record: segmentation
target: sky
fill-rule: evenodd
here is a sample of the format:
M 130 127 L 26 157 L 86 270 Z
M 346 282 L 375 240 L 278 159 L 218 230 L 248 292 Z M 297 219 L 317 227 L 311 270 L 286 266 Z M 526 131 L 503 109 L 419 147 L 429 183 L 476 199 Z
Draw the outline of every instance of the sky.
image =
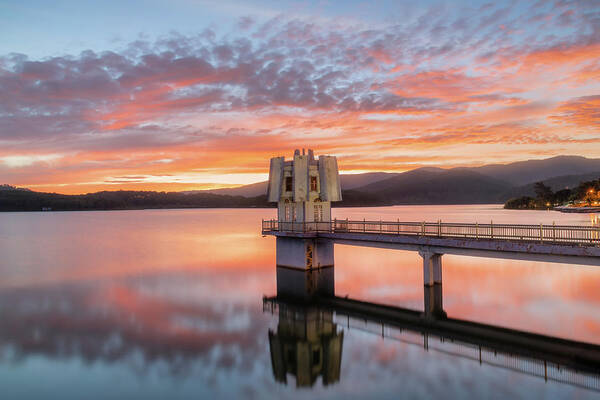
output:
M 84 193 L 102 190 L 185 190 L 219 188 L 266 180 L 270 157 L 292 155 L 295 148 L 313 148 L 316 154 L 336 154 L 342 173 L 375 171 L 399 172 L 427 166 L 448 168 L 546 158 L 563 154 L 600 158 L 600 2 L 596 0 L 520 1 L 242 1 L 238 0 L 104 1 L 5 1 L 0 1 L 0 183 L 59 193 Z

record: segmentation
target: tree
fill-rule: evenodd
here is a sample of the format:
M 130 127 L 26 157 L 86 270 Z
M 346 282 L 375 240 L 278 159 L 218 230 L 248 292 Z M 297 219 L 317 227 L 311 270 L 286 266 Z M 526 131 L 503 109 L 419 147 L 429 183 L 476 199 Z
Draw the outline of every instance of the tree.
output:
M 549 203 L 554 204 L 554 194 L 550 188 L 550 187 L 545 185 L 544 182 L 537 182 L 534 187 L 535 193 L 537 200 L 543 204 Z
M 556 203 L 562 204 L 567 203 L 572 193 L 570 189 L 564 189 L 557 191 L 554 195 L 554 199 Z

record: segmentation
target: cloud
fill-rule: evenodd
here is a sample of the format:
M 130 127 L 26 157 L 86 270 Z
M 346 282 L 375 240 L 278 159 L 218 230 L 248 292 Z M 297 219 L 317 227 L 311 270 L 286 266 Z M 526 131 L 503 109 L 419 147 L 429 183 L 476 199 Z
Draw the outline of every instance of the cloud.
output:
M 593 95 L 576 98 L 563 103 L 556 109 L 557 113 L 551 116 L 551 119 L 580 127 L 591 128 L 597 132 L 600 126 L 600 95 Z
M 600 37 L 597 11 L 591 2 L 557 2 L 529 6 L 536 12 L 524 13 L 516 5 L 469 8 L 434 7 L 407 16 L 402 22 L 377 25 L 357 21 L 286 16 L 264 19 L 241 17 L 233 32 L 222 35 L 203 27 L 198 34 L 171 34 L 153 41 L 136 40 L 119 51 L 93 51 L 34 60 L 23 54 L 0 55 L 0 156 L 11 170 L 4 175 L 10 184 L 40 184 L 51 175 L 62 177 L 62 184 L 102 181 L 114 176 L 184 174 L 191 169 L 221 167 L 223 183 L 233 157 L 253 174 L 264 167 L 264 160 L 305 143 L 322 151 L 345 154 L 358 146 L 373 154 L 406 152 L 405 145 L 426 160 L 433 146 L 473 145 L 489 147 L 479 151 L 481 163 L 503 143 L 544 145 L 547 153 L 558 143 L 575 143 L 583 138 L 577 128 L 597 128 L 594 97 L 598 92 Z M 34 168 L 37 161 L 55 154 L 66 154 L 44 171 Z M 511 157 L 529 158 L 534 149 L 524 146 Z M 373 168 L 387 168 L 373 157 Z M 587 155 L 596 155 L 598 149 L 590 145 Z M 452 148 L 437 149 L 450 157 Z M 19 160 L 23 153 L 35 158 Z
M 39 163 L 47 163 L 59 159 L 64 156 L 60 154 L 46 154 L 44 155 L 12 155 L 8 156 L 0 157 L 0 163 L 1 163 L 10 168 L 17 168 L 21 167 L 30 166 Z

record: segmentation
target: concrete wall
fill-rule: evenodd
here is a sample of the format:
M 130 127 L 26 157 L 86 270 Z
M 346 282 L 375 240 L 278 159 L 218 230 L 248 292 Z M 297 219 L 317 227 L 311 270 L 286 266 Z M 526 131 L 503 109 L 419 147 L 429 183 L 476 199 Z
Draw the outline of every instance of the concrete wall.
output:
M 270 162 L 269 179 L 267 191 L 268 202 L 277 202 L 280 200 L 283 183 L 283 179 L 284 157 L 274 157 L 276 158 L 271 158 Z
M 335 156 L 320 156 L 318 161 L 320 180 L 320 196 L 322 200 L 331 201 L 341 201 L 342 199 L 337 160 Z
M 268 188 L 268 202 L 278 202 L 278 221 L 315 222 L 315 202 L 323 207 L 322 221 L 331 221 L 331 201 L 341 201 L 341 190 L 336 156 L 320 156 L 318 160 L 315 160 L 310 149 L 309 155 L 305 155 L 296 150 L 292 161 L 285 161 L 284 157 L 278 157 L 272 158 L 270 164 Z M 292 186 L 291 191 L 286 191 L 286 181 L 287 177 L 292 178 Z M 316 190 L 311 192 L 311 177 L 316 178 Z M 285 214 L 285 201 L 288 201 L 289 213 Z
M 293 198 L 294 202 L 300 202 L 304 201 L 308 199 L 309 186 L 308 179 L 308 169 L 309 161 L 308 156 L 304 155 L 294 155 L 293 172 Z

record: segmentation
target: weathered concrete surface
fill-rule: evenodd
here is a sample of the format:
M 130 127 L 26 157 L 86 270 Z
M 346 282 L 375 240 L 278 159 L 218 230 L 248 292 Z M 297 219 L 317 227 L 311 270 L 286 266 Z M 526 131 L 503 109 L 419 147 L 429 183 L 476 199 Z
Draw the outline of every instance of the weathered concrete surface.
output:
M 436 253 L 430 251 L 424 250 L 419 250 L 419 253 L 423 259 L 423 266 L 424 286 L 430 286 L 435 284 L 433 283 L 442 284 L 442 254 Z
M 309 149 L 308 156 L 296 150 L 292 161 L 285 161 L 285 157 L 275 157 L 271 159 L 270 164 L 268 188 L 268 202 L 278 202 L 278 221 L 295 222 L 331 221 L 331 201 L 341 201 L 341 189 L 336 157 L 330 156 L 320 156 L 318 161 L 314 159 L 313 151 Z
M 282 237 L 278 237 L 276 241 L 276 265 L 300 269 L 307 269 L 325 267 L 334 265 L 334 249 L 333 242 L 327 239 L 305 238 L 300 239 L 296 238 Z
M 505 240 L 450 238 L 439 238 L 427 236 L 359 233 L 346 233 L 340 232 L 332 233 L 322 232 L 316 233 L 266 232 L 277 237 L 318 238 L 331 239 L 337 244 L 415 251 L 427 251 L 438 254 L 447 254 L 482 257 L 500 258 L 586 265 L 600 266 L 600 247 L 551 243 L 521 242 Z
M 283 183 L 284 157 L 275 157 L 270 160 L 269 180 L 268 183 L 267 196 L 269 202 L 277 202 L 280 200 Z
M 295 155 L 293 165 L 293 202 L 305 202 L 308 198 L 308 167 L 309 161 L 308 156 L 304 155 Z
M 442 287 L 443 287 L 441 283 L 436 283 L 432 285 L 424 285 L 424 316 L 432 318 L 443 318 L 448 317 L 446 313 L 443 309 L 443 302 Z
M 341 201 L 342 199 L 337 160 L 335 156 L 323 156 L 319 156 L 318 162 L 319 166 L 320 184 L 320 194 L 322 200 L 329 201 Z

